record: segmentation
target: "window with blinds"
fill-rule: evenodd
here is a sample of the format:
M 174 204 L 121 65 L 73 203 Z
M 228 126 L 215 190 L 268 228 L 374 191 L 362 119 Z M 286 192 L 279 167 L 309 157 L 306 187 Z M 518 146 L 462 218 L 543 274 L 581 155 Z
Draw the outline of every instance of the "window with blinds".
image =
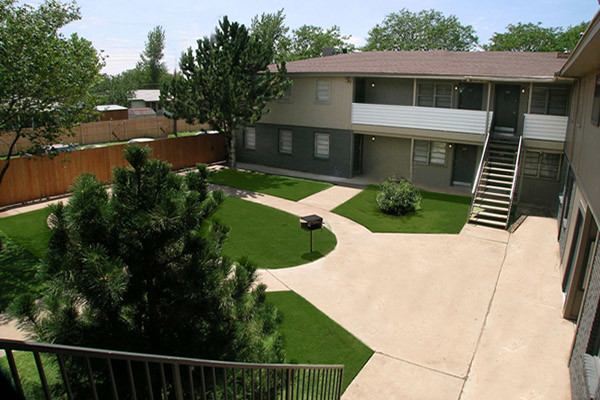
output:
M 329 158 L 329 138 L 330 140 L 329 134 L 325 133 L 315 133 L 315 151 L 314 155 L 318 158 Z
M 289 86 L 285 91 L 283 95 L 279 100 L 279 101 L 286 102 L 290 102 L 292 99 L 292 86 Z
M 255 149 L 256 147 L 256 137 L 255 128 L 253 127 L 246 127 L 244 133 L 244 147 L 248 149 Z
M 433 141 L 435 142 L 431 142 L 430 155 L 430 164 L 445 165 L 446 157 L 446 143 L 442 142 L 437 142 Z
M 326 103 L 330 102 L 330 81 L 328 80 L 317 80 L 316 83 L 316 102 L 321 102 Z
M 559 179 L 561 159 L 561 154 L 546 153 L 526 151 L 523 167 L 523 175 L 532 177 L 556 180 Z
M 413 162 L 425 164 L 445 165 L 446 161 L 446 142 L 441 142 L 431 141 L 415 140 L 413 150 Z
M 568 111 L 569 92 L 568 88 L 558 88 L 538 87 L 534 87 L 532 93 L 531 108 L 530 113 L 536 114 L 566 116 Z
M 417 97 L 417 106 L 430 107 L 451 108 L 452 104 L 452 85 L 449 83 L 419 83 Z
M 284 153 L 291 154 L 292 152 L 292 131 L 288 130 L 280 130 L 279 133 L 279 151 L 280 153 Z

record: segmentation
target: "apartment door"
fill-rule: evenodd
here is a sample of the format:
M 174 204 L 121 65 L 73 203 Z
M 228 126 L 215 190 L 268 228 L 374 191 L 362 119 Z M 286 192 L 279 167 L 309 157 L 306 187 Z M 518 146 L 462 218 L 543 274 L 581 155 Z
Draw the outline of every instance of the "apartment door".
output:
M 363 148 L 363 140 L 364 136 L 359 134 L 354 134 L 354 138 L 353 161 L 353 174 L 354 176 L 362 174 L 362 170 Z
M 580 228 L 574 233 L 577 235 L 573 240 L 574 246 L 571 246 L 571 254 L 569 254 L 569 268 L 564 272 L 570 274 L 567 278 L 567 289 L 565 302 L 563 312 L 564 317 L 573 320 L 577 320 L 579 316 L 583 303 L 585 292 L 588 282 L 589 276 L 594 260 L 594 255 L 596 251 L 598 235 L 598 227 L 589 209 L 583 223 L 575 228 Z M 578 216 L 578 220 L 581 215 L 581 211 Z
M 454 144 L 454 154 L 453 177 L 453 185 L 464 186 L 471 186 L 474 180 L 477 152 L 477 146 L 460 144 Z
M 496 91 L 494 113 L 494 130 L 498 132 L 515 133 L 517 129 L 519 105 L 520 93 L 520 85 L 496 85 Z

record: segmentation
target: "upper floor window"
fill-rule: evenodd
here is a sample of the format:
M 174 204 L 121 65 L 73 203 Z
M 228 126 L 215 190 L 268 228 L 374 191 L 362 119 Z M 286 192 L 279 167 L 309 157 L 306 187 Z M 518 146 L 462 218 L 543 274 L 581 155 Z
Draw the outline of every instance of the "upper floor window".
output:
M 600 125 L 600 75 L 596 75 L 595 84 L 594 97 L 592 107 L 591 121 L 593 125 L 598 126 Z
M 561 154 L 547 153 L 532 151 L 526 151 L 523 168 L 523 175 L 526 176 L 556 180 L 559 178 Z
M 330 80 L 317 80 L 316 83 L 316 90 L 315 101 L 318 102 L 326 103 L 330 102 Z
M 413 150 L 413 161 L 417 163 L 437 165 L 445 165 L 446 161 L 446 149 L 447 147 L 445 142 L 428 141 L 420 140 L 415 140 Z
M 256 136 L 255 127 L 246 127 L 244 131 L 244 147 L 248 149 L 255 149 L 256 147 Z
M 279 100 L 283 102 L 290 102 L 292 99 L 292 86 L 290 85 L 285 91 L 283 95 Z
M 451 108 L 452 104 L 452 84 L 448 83 L 419 83 L 418 87 L 417 106 L 430 107 Z
M 569 92 L 568 88 L 534 87 L 532 92 L 531 109 L 531 113 L 538 114 L 566 116 L 568 111 L 568 104 Z
M 280 130 L 279 133 L 279 152 L 291 154 L 292 152 L 292 131 L 290 130 Z

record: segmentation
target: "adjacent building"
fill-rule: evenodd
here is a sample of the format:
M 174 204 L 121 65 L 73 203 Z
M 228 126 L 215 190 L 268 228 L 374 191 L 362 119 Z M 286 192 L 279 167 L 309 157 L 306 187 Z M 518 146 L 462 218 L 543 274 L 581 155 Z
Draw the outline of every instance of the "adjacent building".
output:
M 239 133 L 237 153 L 241 162 L 346 178 L 359 178 L 376 183 L 391 175 L 409 179 L 421 188 L 472 194 L 474 202 L 471 214 L 472 221 L 503 227 L 507 227 L 511 206 L 516 203 L 556 211 L 564 177 L 563 154 L 572 93 L 572 78 L 557 75 L 567 59 L 564 54 L 550 53 L 483 52 L 453 52 L 445 51 L 411 52 L 393 51 L 342 54 L 287 63 L 288 76 L 294 82 L 283 98 L 269 104 L 269 110 L 259 122 Z
M 600 213 L 600 126 L 600 14 L 597 14 L 572 54 L 560 71 L 560 76 L 574 78 L 572 107 L 565 144 L 564 161 L 566 178 L 558 217 L 561 258 L 561 270 L 563 274 L 562 289 L 565 294 L 563 316 L 577 322 L 577 329 L 569 366 L 571 375 L 573 399 L 600 399 L 600 252 L 598 248 L 598 224 Z

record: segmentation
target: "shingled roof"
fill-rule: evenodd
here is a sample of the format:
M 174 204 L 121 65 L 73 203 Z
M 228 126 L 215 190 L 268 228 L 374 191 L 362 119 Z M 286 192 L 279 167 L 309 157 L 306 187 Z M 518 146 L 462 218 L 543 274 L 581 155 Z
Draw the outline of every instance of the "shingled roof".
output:
M 393 51 L 359 52 L 287 62 L 287 70 L 289 74 L 332 75 L 350 75 L 355 76 L 365 75 L 420 76 L 463 77 L 510 79 L 551 79 L 562 67 L 567 59 L 564 55 L 551 52 L 455 52 L 438 50 L 436 51 Z M 270 70 L 275 70 L 275 66 L 270 66 Z

